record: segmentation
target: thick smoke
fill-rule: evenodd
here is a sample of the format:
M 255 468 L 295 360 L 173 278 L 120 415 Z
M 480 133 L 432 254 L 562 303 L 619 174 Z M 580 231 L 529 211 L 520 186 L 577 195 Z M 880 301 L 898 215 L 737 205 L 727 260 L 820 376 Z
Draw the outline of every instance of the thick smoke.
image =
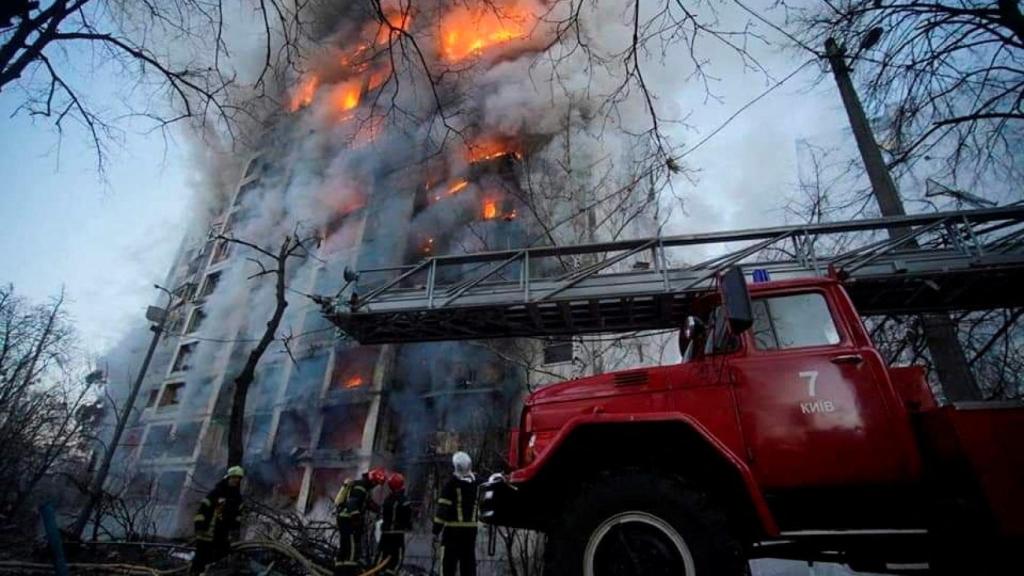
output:
M 315 23 L 323 30 L 323 44 L 283 96 L 283 109 L 270 114 L 251 163 L 247 154 L 214 145 L 198 155 L 196 228 L 187 231 L 186 250 L 171 277 L 188 279 L 202 292 L 216 274 L 216 287 L 202 298 L 205 317 L 190 341 L 189 368 L 164 457 L 179 457 L 199 442 L 202 465 L 191 485 L 197 490 L 212 481 L 223 447 L 215 425 L 196 425 L 207 413 L 223 423 L 229 405 L 231 382 L 274 309 L 273 275 L 258 275 L 269 259 L 237 243 L 226 246 L 228 257 L 219 263 L 217 235 L 231 236 L 275 252 L 287 235 L 308 239 L 309 257 L 288 261 L 289 306 L 278 338 L 262 361 L 250 397 L 249 449 L 259 485 L 278 484 L 280 493 L 298 494 L 295 465 L 326 454 L 317 450 L 322 438 L 348 444 L 343 450 L 359 450 L 366 443 L 330 429 L 365 419 L 365 401 L 325 410 L 321 404 L 341 378 L 338 359 L 349 354 L 306 294 L 333 295 L 341 288 L 343 267 L 363 269 L 406 265 L 430 255 L 656 234 L 663 220 L 658 195 L 672 176 L 665 157 L 671 145 L 653 130 L 651 107 L 664 120 L 678 114 L 670 100 L 657 97 L 679 91 L 685 78 L 653 53 L 641 52 L 635 62 L 643 68 L 645 92 L 627 67 L 632 16 L 613 3 L 587 3 L 579 13 L 569 13 L 569 4 L 532 1 L 475 3 L 436 1 L 384 4 L 385 25 L 369 1 L 326 7 Z M 503 344 L 491 347 L 466 344 L 427 344 L 398 348 L 395 360 L 361 368 L 363 392 L 382 387 L 389 411 L 399 423 L 394 436 L 394 464 L 411 467 L 441 461 L 454 449 L 470 449 L 488 467 L 498 467 L 504 442 L 501 431 L 517 416 L 508 412 L 523 391 L 524 367 L 502 361 Z M 143 390 L 144 397 L 172 372 L 177 339 L 168 338 Z M 385 275 L 365 274 L 343 297 L 372 289 Z M 330 490 L 312 491 L 308 509 L 322 511 Z M 335 375 L 326 378 L 328 351 L 334 345 Z M 204 263 L 195 274 L 188 269 L 191 261 Z

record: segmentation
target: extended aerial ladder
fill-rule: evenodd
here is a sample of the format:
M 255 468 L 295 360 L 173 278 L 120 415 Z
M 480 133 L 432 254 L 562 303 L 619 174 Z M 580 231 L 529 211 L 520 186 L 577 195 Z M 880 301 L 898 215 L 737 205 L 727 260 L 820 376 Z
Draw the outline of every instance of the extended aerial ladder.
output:
M 747 273 L 775 279 L 830 275 L 842 280 L 862 315 L 899 315 L 938 311 L 1007 308 L 1024 306 L 1024 205 L 999 208 L 674 236 L 566 246 L 552 246 L 430 257 L 414 265 L 347 272 L 347 286 L 325 308 L 325 315 L 345 333 L 364 344 L 640 331 L 680 327 L 694 300 L 714 289 L 717 276 L 728 267 L 740 265 Z M 886 230 L 900 230 L 900 237 L 890 238 Z M 700 259 L 692 264 L 685 263 L 696 255 Z

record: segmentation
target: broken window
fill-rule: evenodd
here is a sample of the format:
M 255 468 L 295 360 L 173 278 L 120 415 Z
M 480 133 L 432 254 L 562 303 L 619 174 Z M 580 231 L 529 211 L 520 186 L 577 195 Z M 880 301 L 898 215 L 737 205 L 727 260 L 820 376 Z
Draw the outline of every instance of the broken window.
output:
M 464 388 L 473 386 L 477 381 L 477 376 L 475 366 L 460 360 L 451 363 L 450 370 L 450 375 L 455 387 Z
M 150 408 L 155 406 L 159 393 L 159 388 L 155 388 L 149 391 L 148 398 L 146 404 L 146 408 Z
M 197 343 L 194 342 L 182 345 L 179 349 L 173 365 L 172 372 L 187 371 L 191 366 L 190 359 L 195 350 Z
M 203 283 L 202 289 L 199 294 L 199 299 L 204 299 L 208 297 L 213 293 L 217 286 L 221 277 L 221 272 L 214 272 L 206 276 Z
M 206 314 L 201 307 L 197 307 L 192 311 L 187 328 L 185 332 L 187 334 L 195 333 L 200 327 L 203 321 L 206 317 Z
M 168 505 L 172 505 L 177 504 L 179 496 L 186 479 L 186 475 L 185 471 L 170 471 L 160 474 L 157 481 L 155 499 L 157 504 Z
M 330 391 L 339 391 L 359 389 L 367 387 L 371 381 L 380 351 L 378 347 L 372 346 L 338 349 L 335 353 L 334 364 L 331 377 Z
M 555 337 L 545 341 L 543 351 L 543 365 L 549 365 L 570 362 L 573 360 L 574 352 L 573 341 L 571 337 L 559 338 Z
M 281 413 L 278 429 L 274 444 L 274 454 L 291 457 L 297 460 L 308 453 L 310 442 L 310 421 L 309 416 L 305 411 L 289 410 Z
M 178 405 L 181 401 L 182 391 L 185 384 L 184 382 L 172 382 L 165 385 L 157 407 L 159 408 Z
M 360 447 L 362 442 L 364 426 L 369 412 L 369 405 L 364 404 L 331 407 L 324 410 L 320 436 L 317 446 L 318 450 L 330 450 L 355 453 Z

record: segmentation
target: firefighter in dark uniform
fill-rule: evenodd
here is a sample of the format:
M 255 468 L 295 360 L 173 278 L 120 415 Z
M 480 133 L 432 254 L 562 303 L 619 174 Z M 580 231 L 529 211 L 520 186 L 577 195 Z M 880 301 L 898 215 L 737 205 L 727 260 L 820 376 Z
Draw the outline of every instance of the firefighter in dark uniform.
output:
M 476 576 L 476 541 L 478 528 L 477 481 L 472 471 L 472 461 L 469 455 L 464 452 L 457 452 L 453 457 L 454 474 L 444 486 L 437 501 L 433 530 L 435 537 L 440 537 L 441 545 L 440 549 L 442 576 L 455 576 L 458 571 L 461 576 Z
M 339 545 L 335 562 L 335 576 L 357 576 L 361 571 L 362 548 L 365 525 L 365 514 L 367 510 L 375 512 L 379 510 L 370 493 L 373 488 L 384 483 L 386 479 L 386 473 L 381 469 L 373 469 L 354 480 L 349 480 L 344 483 L 335 499 L 337 528 L 339 535 Z
M 387 560 L 382 569 L 381 575 L 397 576 L 404 560 L 405 542 L 405 533 L 411 530 L 411 509 L 405 493 L 405 477 L 399 473 L 393 473 L 388 479 L 387 483 L 390 491 L 383 503 L 382 510 L 381 538 L 378 546 L 377 565 Z
M 226 474 L 206 496 L 201 502 L 194 519 L 195 541 L 196 547 L 191 566 L 191 574 L 202 574 L 208 565 L 220 560 L 229 554 L 232 537 L 240 528 L 241 498 L 240 484 L 244 476 L 244 469 L 240 466 L 233 466 L 228 469 Z

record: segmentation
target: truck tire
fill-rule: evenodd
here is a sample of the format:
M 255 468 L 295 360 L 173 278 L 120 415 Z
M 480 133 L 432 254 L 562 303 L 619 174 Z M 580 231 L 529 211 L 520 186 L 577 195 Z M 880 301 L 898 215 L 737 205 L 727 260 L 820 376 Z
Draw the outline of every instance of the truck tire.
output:
M 578 498 L 569 504 L 549 531 L 545 552 L 545 574 L 552 576 L 741 576 L 749 573 L 742 547 L 729 528 L 726 515 L 704 494 L 671 477 L 635 471 L 606 474 L 583 489 Z

